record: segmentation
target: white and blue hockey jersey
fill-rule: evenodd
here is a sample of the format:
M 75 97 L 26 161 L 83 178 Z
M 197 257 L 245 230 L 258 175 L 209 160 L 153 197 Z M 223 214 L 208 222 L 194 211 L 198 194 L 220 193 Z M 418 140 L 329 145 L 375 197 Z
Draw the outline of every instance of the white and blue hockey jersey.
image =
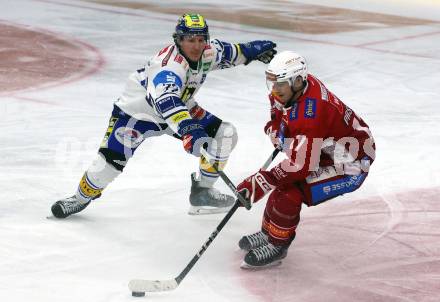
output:
M 149 121 L 168 124 L 173 131 L 177 132 L 178 124 L 183 120 L 191 118 L 189 110 L 197 105 L 193 98 L 206 79 L 208 73 L 213 70 L 232 67 L 246 62 L 246 57 L 242 54 L 238 45 L 216 40 L 212 40 L 206 47 L 198 63 L 197 70 L 191 69 L 187 61 L 180 53 L 176 45 L 170 45 L 166 47 L 148 61 L 144 68 L 138 70 L 130 75 L 124 91 L 115 104 L 126 113 L 139 120 Z

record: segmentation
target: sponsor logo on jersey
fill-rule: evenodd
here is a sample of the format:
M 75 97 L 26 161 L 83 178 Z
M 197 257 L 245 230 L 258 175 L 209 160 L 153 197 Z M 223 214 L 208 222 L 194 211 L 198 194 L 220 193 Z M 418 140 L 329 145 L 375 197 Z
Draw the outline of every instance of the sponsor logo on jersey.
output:
M 330 185 L 326 186 L 323 187 L 323 191 L 326 195 L 333 191 L 337 191 L 349 188 L 353 186 L 359 186 L 364 178 L 364 174 L 360 174 L 362 175 L 356 175 L 352 176 L 345 181 L 338 182 L 334 182 Z
M 173 123 L 177 124 L 181 121 L 185 119 L 187 119 L 191 118 L 190 114 L 186 111 L 184 111 L 175 114 L 171 116 L 171 119 Z
M 176 81 L 176 76 L 172 75 L 166 75 L 166 81 L 169 82 L 175 83 Z
M 322 100 L 327 101 L 328 99 L 328 92 L 324 85 L 320 82 L 318 80 L 319 86 L 320 84 L 321 96 Z
M 348 126 L 350 121 L 350 120 L 353 113 L 353 111 L 348 107 L 347 106 L 345 112 L 344 117 L 344 121 Z
M 118 120 L 118 118 L 112 117 L 111 116 L 107 130 L 102 141 L 100 146 L 101 148 L 105 148 L 107 147 L 107 143 L 110 136 L 113 131 L 115 125 Z
M 209 70 L 211 66 L 211 62 L 207 62 L 203 63 L 203 68 L 202 66 L 203 72 L 205 72 Z
M 195 119 L 200 120 L 204 118 L 206 114 L 206 111 L 201 107 L 197 105 L 192 108 L 191 107 L 190 113 L 192 118 Z
M 176 77 L 177 79 L 176 75 L 174 75 L 170 73 L 171 74 L 167 74 L 165 78 L 166 84 L 166 85 L 175 84 L 176 82 Z
M 330 193 L 332 189 L 331 190 L 331 186 L 325 186 L 324 188 L 323 186 L 323 191 L 325 194 L 329 194 Z
M 359 174 L 361 175 L 348 176 L 338 179 L 331 181 L 316 184 L 311 187 L 312 199 L 312 204 L 316 205 L 329 199 L 346 193 L 352 192 L 359 188 L 362 183 L 368 174 L 366 173 Z
M 315 118 L 316 112 L 316 99 L 308 98 L 307 98 L 305 102 L 305 106 L 304 117 L 307 118 Z
M 153 82 L 154 86 L 156 87 L 161 84 L 174 84 L 180 87 L 182 87 L 182 82 L 179 76 L 173 72 L 168 70 L 164 70 L 160 72 L 154 77 Z
M 177 54 L 174 59 L 174 61 L 180 64 L 183 62 L 183 56 L 182 56 L 179 54 Z
M 141 141 L 142 142 L 143 138 L 142 134 L 137 130 L 132 128 L 126 127 L 118 127 L 115 132 L 115 136 L 118 142 L 119 142 L 123 145 L 130 148 L 135 148 L 140 145 Z
M 186 87 L 183 92 L 181 98 L 181 100 L 185 103 L 193 96 L 196 90 L 196 87 Z
M 291 120 L 296 120 L 298 117 L 298 104 L 296 103 L 294 103 L 291 109 L 291 110 L 289 118 Z
M 175 97 L 171 96 L 166 97 L 166 98 L 156 101 L 155 106 L 156 106 L 156 110 L 162 115 L 163 115 L 167 112 L 175 108 L 176 108 Z

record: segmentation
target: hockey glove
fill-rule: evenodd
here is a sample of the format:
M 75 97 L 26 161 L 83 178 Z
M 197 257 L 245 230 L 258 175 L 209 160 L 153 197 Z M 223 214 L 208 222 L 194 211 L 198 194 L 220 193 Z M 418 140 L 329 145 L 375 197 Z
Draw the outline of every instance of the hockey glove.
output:
M 266 64 L 268 64 L 272 59 L 277 52 L 275 49 L 276 45 L 274 42 L 266 40 L 257 40 L 246 43 L 242 43 L 238 44 L 243 54 L 247 60 L 244 65 L 250 64 L 249 63 L 254 60 L 258 60 Z
M 203 127 L 200 123 L 193 119 L 189 119 L 179 122 L 178 133 L 182 138 L 182 140 L 185 151 L 197 157 L 201 157 L 200 149 L 205 146 L 206 149 L 209 142 L 210 144 L 211 139 L 205 131 Z
M 264 131 L 268 136 L 270 139 L 272 143 L 275 148 L 281 148 L 281 142 L 279 138 L 277 137 L 278 129 L 276 129 L 276 128 L 273 121 L 268 121 L 265 127 L 264 126 Z
M 243 196 L 251 202 L 251 204 L 258 201 L 275 188 L 275 182 L 271 176 L 269 172 L 260 170 L 260 171 L 253 175 L 247 178 L 243 181 L 237 186 L 237 191 Z

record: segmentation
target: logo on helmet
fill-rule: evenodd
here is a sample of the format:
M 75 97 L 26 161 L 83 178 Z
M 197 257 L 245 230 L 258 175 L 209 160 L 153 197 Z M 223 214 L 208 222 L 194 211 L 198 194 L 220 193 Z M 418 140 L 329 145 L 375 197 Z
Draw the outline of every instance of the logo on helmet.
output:
M 184 15 L 184 17 L 185 25 L 189 28 L 202 28 L 206 26 L 205 23 L 204 19 L 201 15 L 197 14 L 190 14 L 188 15 Z
M 176 41 L 177 38 L 180 39 L 184 36 L 198 36 L 196 35 L 204 36 L 206 41 L 210 40 L 209 39 L 209 30 L 208 25 L 206 21 L 202 15 L 198 14 L 183 14 L 178 20 L 173 37 Z

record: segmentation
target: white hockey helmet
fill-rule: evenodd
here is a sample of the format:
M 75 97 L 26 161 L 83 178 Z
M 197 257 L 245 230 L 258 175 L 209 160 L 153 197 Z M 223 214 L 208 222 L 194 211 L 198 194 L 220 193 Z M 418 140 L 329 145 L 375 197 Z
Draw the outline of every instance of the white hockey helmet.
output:
M 298 54 L 294 52 L 290 51 L 284 51 L 275 55 L 269 64 L 266 70 L 266 83 L 269 90 L 272 90 L 273 84 L 276 82 L 288 82 L 291 87 L 293 87 L 293 84 L 296 78 L 300 76 L 304 82 L 307 80 L 308 71 L 308 67 L 305 58 Z

